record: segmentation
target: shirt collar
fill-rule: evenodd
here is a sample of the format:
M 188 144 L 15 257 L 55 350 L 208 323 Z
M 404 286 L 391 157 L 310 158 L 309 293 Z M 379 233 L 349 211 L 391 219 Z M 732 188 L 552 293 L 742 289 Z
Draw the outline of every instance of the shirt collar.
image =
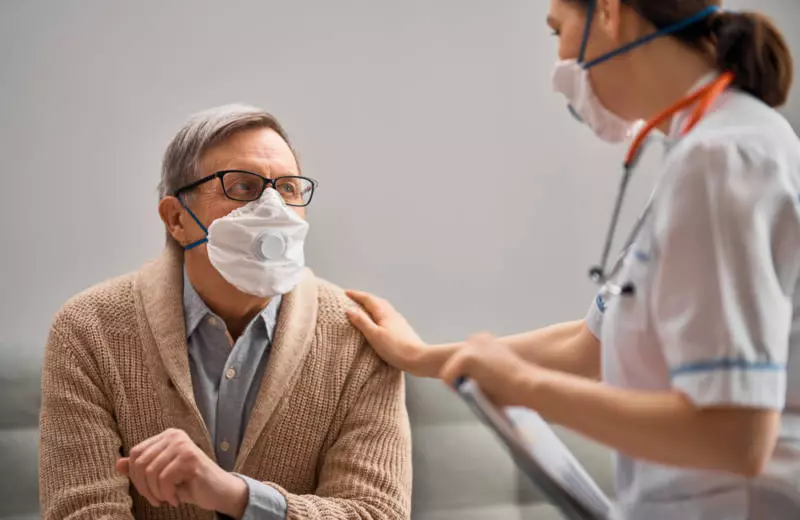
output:
M 184 267 L 183 274 L 183 299 L 184 315 L 186 327 L 186 338 L 191 337 L 194 332 L 206 315 L 210 313 L 213 314 L 201 298 L 192 285 Z
M 187 339 L 191 337 L 207 315 L 211 315 L 219 319 L 208 307 L 193 287 L 184 268 L 183 273 L 183 305 Z M 253 320 L 260 319 L 265 326 L 269 341 L 272 341 L 280 307 L 282 296 L 279 295 L 272 298 L 264 308 Z

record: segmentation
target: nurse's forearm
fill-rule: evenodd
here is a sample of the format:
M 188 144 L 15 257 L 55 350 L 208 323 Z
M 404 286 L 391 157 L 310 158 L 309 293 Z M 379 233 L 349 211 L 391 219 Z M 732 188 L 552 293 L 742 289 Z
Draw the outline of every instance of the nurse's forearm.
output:
M 748 476 L 758 475 L 772 454 L 779 430 L 779 413 L 770 411 L 736 408 L 698 409 L 684 396 L 677 392 L 650 393 L 620 389 L 601 383 L 550 371 L 532 372 L 532 376 L 526 380 L 527 405 L 538 412 L 547 420 L 567 427 L 634 458 L 643 459 L 662 464 L 698 469 L 725 471 Z
M 508 345 L 526 360 L 542 367 L 591 379 L 599 379 L 600 373 L 600 342 L 589 330 L 584 320 L 578 320 L 554 325 L 530 332 L 504 337 L 499 340 Z
M 583 319 L 554 325 L 528 332 L 500 338 L 502 342 L 510 346 L 522 357 L 528 361 L 543 367 L 584 377 L 598 379 L 600 371 L 600 343 L 588 329 Z M 421 359 L 415 363 L 414 374 L 424 377 L 437 377 L 444 364 L 454 352 L 464 345 L 464 342 L 428 346 L 420 355 Z

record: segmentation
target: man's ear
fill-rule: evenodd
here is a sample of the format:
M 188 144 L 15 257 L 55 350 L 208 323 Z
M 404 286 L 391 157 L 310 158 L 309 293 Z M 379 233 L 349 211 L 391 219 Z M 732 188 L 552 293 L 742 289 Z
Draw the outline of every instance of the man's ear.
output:
M 173 196 L 166 196 L 160 200 L 158 207 L 159 214 L 168 232 L 178 244 L 185 245 L 188 241 L 184 220 L 182 217 L 185 210 L 179 200 Z

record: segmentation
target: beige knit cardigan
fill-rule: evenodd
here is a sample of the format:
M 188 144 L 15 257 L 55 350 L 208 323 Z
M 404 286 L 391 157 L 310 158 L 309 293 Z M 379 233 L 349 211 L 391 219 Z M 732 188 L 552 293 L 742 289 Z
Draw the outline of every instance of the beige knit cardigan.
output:
M 169 428 L 182 428 L 209 457 L 214 458 L 209 433 L 194 401 L 182 304 L 182 251 L 169 245 L 161 256 L 136 273 L 108 281 L 74 297 L 57 313 L 47 344 L 43 371 L 40 452 L 40 497 L 42 518 L 169 519 L 212 519 L 214 514 L 191 506 L 154 508 L 125 479 L 114 471 L 115 461 L 138 443 Z M 406 519 L 410 517 L 411 473 L 410 434 L 401 374 L 380 361 L 347 319 L 343 311 L 350 303 L 342 291 L 307 272 L 303 282 L 283 299 L 271 354 L 235 465 L 235 471 L 267 483 L 287 497 L 288 519 Z

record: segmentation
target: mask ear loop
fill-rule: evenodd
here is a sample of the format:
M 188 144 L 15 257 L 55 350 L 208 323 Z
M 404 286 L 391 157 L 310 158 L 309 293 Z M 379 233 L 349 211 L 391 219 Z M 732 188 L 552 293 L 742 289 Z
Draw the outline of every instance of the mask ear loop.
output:
M 709 6 L 693 16 L 657 31 L 638 40 L 632 42 L 582 65 L 584 69 L 589 69 L 599 64 L 647 43 L 657 38 L 675 33 L 680 31 L 710 16 L 714 13 L 720 10 L 719 6 Z M 581 63 L 583 60 L 583 53 L 585 50 L 585 44 L 588 34 L 588 26 L 587 32 L 584 38 L 584 42 L 581 53 Z M 592 2 L 593 7 L 596 2 Z
M 577 62 L 581 67 L 585 68 L 583 64 L 584 60 L 592 23 L 596 6 L 596 1 L 591 0 L 587 9 L 587 15 L 579 56 Z M 582 123 L 583 119 L 581 117 L 570 104 L 567 105 L 568 109 L 570 113 L 577 121 Z
M 587 11 L 587 17 L 582 41 L 578 59 L 578 64 L 583 64 L 585 60 L 585 55 L 591 28 L 593 20 L 596 7 L 596 1 L 592 0 L 589 4 Z
M 182 198 L 178 195 L 178 199 L 180 203 L 198 225 L 202 229 L 206 236 L 202 239 L 196 241 L 186 246 L 184 246 L 184 250 L 187 251 L 199 246 L 208 241 L 208 231 L 206 227 L 205 227 L 191 210 L 184 202 Z

